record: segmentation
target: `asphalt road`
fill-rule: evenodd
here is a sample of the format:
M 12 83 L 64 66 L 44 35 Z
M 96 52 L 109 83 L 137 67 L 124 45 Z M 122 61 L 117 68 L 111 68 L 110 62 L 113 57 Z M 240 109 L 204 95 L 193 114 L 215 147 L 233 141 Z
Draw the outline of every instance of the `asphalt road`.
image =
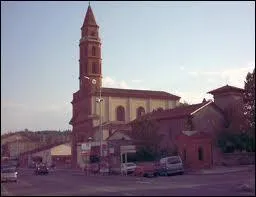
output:
M 150 178 L 127 176 L 86 176 L 81 173 L 73 172 L 66 172 L 60 171 L 52 172 L 48 175 L 35 176 L 31 170 L 19 171 L 19 178 L 17 183 L 1 183 L 1 194 L 4 195 L 40 196 L 40 195 L 44 196 L 53 195 L 53 196 L 68 195 L 79 196 L 77 195 L 108 196 L 121 196 L 145 195 L 149 196 L 164 195 L 168 196 L 172 195 L 187 196 L 244 196 L 246 195 L 251 196 L 255 195 L 255 191 L 252 192 L 238 191 L 239 184 L 247 184 L 255 186 L 255 172 L 240 172 L 218 175 L 179 175 L 175 176 Z

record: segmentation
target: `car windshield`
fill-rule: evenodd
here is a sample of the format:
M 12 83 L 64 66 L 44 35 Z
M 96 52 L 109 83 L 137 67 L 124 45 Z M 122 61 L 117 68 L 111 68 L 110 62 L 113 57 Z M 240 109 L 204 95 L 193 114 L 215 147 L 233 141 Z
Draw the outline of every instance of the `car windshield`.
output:
M 180 161 L 179 157 L 171 157 L 169 158 L 168 159 L 168 163 L 173 164 L 180 163 Z
M 136 164 L 130 163 L 126 164 L 127 168 L 128 167 L 136 166 Z

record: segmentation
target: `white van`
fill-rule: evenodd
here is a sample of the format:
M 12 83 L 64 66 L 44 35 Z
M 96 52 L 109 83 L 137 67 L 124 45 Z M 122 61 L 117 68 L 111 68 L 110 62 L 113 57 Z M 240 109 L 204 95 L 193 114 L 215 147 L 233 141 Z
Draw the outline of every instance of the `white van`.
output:
M 160 176 L 164 176 L 174 174 L 182 174 L 184 173 L 184 169 L 182 161 L 180 157 L 178 156 L 170 156 L 172 157 L 167 157 L 160 159 L 160 168 L 158 173 Z

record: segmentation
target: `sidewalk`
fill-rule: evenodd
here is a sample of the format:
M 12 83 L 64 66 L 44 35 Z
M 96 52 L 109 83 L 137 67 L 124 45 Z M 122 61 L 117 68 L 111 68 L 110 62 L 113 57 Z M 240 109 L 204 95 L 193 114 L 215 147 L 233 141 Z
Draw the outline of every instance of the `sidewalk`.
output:
M 234 166 L 230 167 L 220 166 L 213 167 L 212 169 L 205 169 L 192 171 L 188 171 L 187 174 L 199 175 L 203 175 L 218 174 L 223 174 L 236 172 L 249 171 L 255 171 L 255 165 L 244 165 L 240 166 Z
M 55 172 L 59 171 L 68 172 L 76 172 L 74 173 L 78 172 L 82 173 L 84 172 L 80 169 L 65 168 L 53 168 L 55 169 L 51 168 L 50 167 L 49 172 Z M 36 169 L 32 168 L 28 168 L 20 167 L 17 169 L 24 171 L 33 171 Z

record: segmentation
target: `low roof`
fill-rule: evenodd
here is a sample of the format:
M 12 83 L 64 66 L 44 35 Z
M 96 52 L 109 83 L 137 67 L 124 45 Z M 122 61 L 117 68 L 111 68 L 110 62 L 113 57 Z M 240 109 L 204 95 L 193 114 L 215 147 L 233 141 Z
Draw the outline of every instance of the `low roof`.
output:
M 219 88 L 209 91 L 208 93 L 213 95 L 222 93 L 231 92 L 236 92 L 243 93 L 244 91 L 245 90 L 237 87 L 226 85 L 227 86 L 223 86 Z
M 130 125 L 129 125 L 123 121 L 110 121 L 102 123 L 102 128 L 109 129 L 113 129 L 117 128 L 120 129 L 118 128 L 123 129 L 129 129 L 130 127 Z M 94 129 L 99 127 L 101 125 L 98 125 L 94 127 Z
M 131 128 L 125 128 L 127 129 L 123 128 L 121 129 L 117 129 L 105 140 L 111 140 L 109 139 L 117 133 L 120 133 L 127 136 L 127 137 L 132 138 L 131 133 Z

